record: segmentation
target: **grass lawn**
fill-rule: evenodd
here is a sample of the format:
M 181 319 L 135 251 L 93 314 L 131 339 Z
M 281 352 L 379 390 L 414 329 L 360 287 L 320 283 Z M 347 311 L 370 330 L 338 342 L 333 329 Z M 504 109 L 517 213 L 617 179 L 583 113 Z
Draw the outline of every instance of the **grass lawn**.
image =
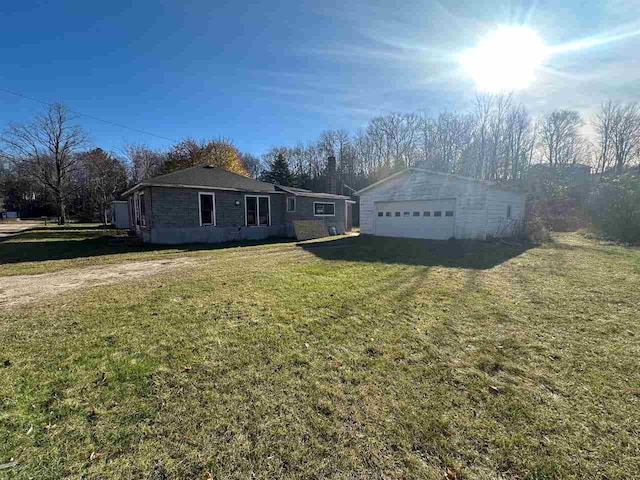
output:
M 115 284 L 76 289 L 39 302 L 0 310 L 0 466 L 13 459 L 17 465 L 0 470 L 0 478 L 385 478 L 466 479 L 637 478 L 640 467 L 640 250 L 591 242 L 575 234 L 560 235 L 554 243 L 531 249 L 503 245 L 360 238 L 346 238 L 297 246 L 293 243 L 212 249 L 208 247 L 149 248 L 103 238 L 103 231 L 81 228 L 34 230 L 0 243 L 0 275 L 6 277 L 123 262 L 188 255 L 197 260 L 185 267 Z

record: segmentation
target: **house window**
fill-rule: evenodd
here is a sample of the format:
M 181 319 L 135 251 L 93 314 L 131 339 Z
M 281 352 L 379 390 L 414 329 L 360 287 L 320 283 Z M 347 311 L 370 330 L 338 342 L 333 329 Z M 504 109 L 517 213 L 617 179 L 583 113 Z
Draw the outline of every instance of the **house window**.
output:
M 424 211 L 423 214 L 424 217 L 429 217 L 431 216 L 431 212 L 429 211 Z
M 378 212 L 378 217 L 382 217 L 384 216 L 384 212 Z
M 335 216 L 335 203 L 314 202 L 314 216 Z
M 508 205 L 507 208 L 506 218 L 511 218 L 512 212 L 512 206 L 510 205 Z
M 245 210 L 246 226 L 268 226 L 271 224 L 270 213 L 270 198 L 267 196 L 251 196 L 247 195 L 245 198 Z
M 141 224 L 142 226 L 146 226 L 146 207 L 145 203 L 144 192 L 139 194 L 139 198 L 140 208 Z
M 386 212 L 386 216 L 389 217 L 391 217 L 391 212 Z
M 404 213 L 403 211 L 403 216 L 406 217 L 410 216 L 410 212 L 406 211 Z
M 442 212 L 440 211 L 434 211 L 434 216 L 436 217 L 440 217 L 442 216 Z
M 414 211 L 413 213 L 413 217 L 418 217 L 420 216 L 420 212 L 418 211 Z
M 129 221 L 130 225 L 134 225 L 135 223 L 135 213 L 134 200 L 134 196 L 131 196 L 129 199 L 130 223 Z
M 294 197 L 287 197 L 287 212 L 295 212 L 296 210 L 296 198 Z
M 205 193 L 199 192 L 199 201 L 200 223 L 201 226 L 215 226 L 216 222 L 215 217 L 215 197 L 213 193 Z
M 395 217 L 400 217 L 401 216 L 400 212 L 395 212 Z
M 452 217 L 454 216 L 454 212 L 452 211 L 446 211 L 445 214 L 446 217 Z

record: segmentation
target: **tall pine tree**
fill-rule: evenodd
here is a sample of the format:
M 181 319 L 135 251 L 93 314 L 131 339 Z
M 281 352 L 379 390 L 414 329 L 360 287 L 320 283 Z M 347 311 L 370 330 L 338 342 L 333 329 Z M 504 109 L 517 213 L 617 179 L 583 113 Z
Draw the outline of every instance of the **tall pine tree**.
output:
M 286 186 L 291 186 L 294 180 L 294 177 L 289 168 L 288 163 L 283 152 L 278 152 L 273 161 L 269 163 L 268 168 L 262 175 L 263 180 L 271 183 Z

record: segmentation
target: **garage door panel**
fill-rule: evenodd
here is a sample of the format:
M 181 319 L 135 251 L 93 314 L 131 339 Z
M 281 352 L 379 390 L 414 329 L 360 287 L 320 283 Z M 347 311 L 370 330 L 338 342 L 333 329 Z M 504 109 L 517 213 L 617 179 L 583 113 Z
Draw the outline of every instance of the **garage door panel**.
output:
M 376 202 L 376 212 L 374 222 L 374 231 L 376 235 L 383 236 L 445 240 L 454 236 L 455 226 L 455 199 L 440 199 L 436 200 L 387 202 Z

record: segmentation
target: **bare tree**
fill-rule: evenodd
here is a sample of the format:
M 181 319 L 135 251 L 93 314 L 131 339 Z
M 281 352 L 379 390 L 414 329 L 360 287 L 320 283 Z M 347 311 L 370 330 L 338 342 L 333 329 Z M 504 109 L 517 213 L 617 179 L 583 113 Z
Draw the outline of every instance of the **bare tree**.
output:
M 1 137 L 13 161 L 25 160 L 30 165 L 29 171 L 33 178 L 52 195 L 55 200 L 58 216 L 58 220 L 60 224 L 66 223 L 66 211 L 65 204 L 72 188 L 72 179 L 79 163 L 77 153 L 80 148 L 87 143 L 87 137 L 84 131 L 79 126 L 72 123 L 77 117 L 61 104 L 54 104 L 49 106 L 45 113 L 36 117 L 30 124 L 10 124 Z
M 614 127 L 617 113 L 618 107 L 612 100 L 609 100 L 602 104 L 592 123 L 597 135 L 596 142 L 597 151 L 596 154 L 596 172 L 604 172 L 611 164 L 613 157 Z
M 99 148 L 79 154 L 79 157 L 82 169 L 80 173 L 79 178 L 84 189 L 87 190 L 89 202 L 93 215 L 98 214 L 105 225 L 107 222 L 106 212 L 111 201 L 115 199 L 117 195 L 126 189 L 127 183 L 127 173 L 126 168 L 121 160 Z
M 142 144 L 126 144 L 123 150 L 129 166 L 131 178 L 133 183 L 137 183 L 157 175 L 166 158 L 166 154 L 152 149 Z
M 531 141 L 532 131 L 532 124 L 531 119 L 525 107 L 522 105 L 510 109 L 506 117 L 505 134 L 505 161 L 503 175 L 504 180 L 510 179 L 516 180 L 521 178 L 528 164 L 527 160 Z
M 551 165 L 567 164 L 576 162 L 577 158 L 575 154 L 577 150 L 576 148 L 581 141 L 579 129 L 583 126 L 583 122 L 578 112 L 570 110 L 557 110 L 552 112 L 543 119 L 540 134 L 540 142 L 543 158 Z
M 625 105 L 618 105 L 615 110 L 616 111 L 613 124 L 613 135 L 612 139 L 615 155 L 615 170 L 617 174 L 623 173 L 624 168 L 632 162 L 637 159 L 640 152 L 640 111 L 636 102 Z
M 494 97 L 491 95 L 480 95 L 476 94 L 474 109 L 475 141 L 476 145 L 477 159 L 475 163 L 475 170 L 472 175 L 479 178 L 484 177 L 486 164 L 489 133 L 489 126 L 494 104 Z

